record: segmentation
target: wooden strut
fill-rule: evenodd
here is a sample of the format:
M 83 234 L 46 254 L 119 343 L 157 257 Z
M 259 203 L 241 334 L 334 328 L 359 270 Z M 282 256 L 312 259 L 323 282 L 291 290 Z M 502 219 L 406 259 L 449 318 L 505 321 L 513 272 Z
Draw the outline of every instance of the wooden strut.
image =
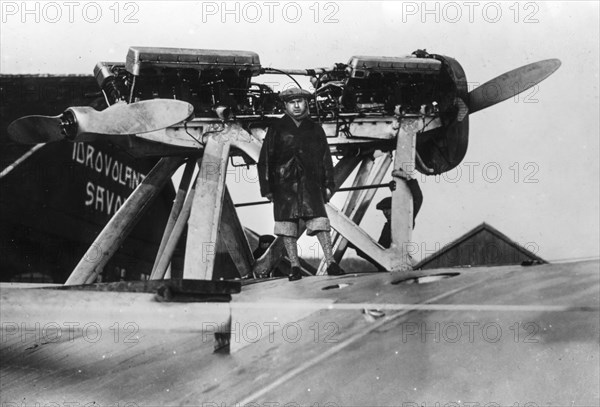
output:
M 243 227 L 241 223 L 229 192 L 226 186 L 225 190 L 219 232 L 219 244 L 222 245 L 231 258 L 236 267 L 239 276 L 243 278 L 251 274 L 254 259 L 250 245 L 248 241 Z M 219 277 L 217 270 L 212 277 Z
M 356 175 L 351 188 L 359 187 L 366 184 L 369 175 L 373 167 L 374 161 L 374 156 L 367 156 L 362 161 Z M 356 205 L 360 194 L 360 190 L 353 190 L 348 196 L 341 211 L 348 216 L 350 214 Z M 326 259 L 322 258 L 317 270 L 317 275 L 324 275 L 326 271 L 327 265 Z M 334 248 L 340 237 L 338 232 L 333 230 L 331 240 Z
M 375 158 L 371 156 L 364 159 L 359 168 L 356 176 L 353 182 L 351 192 L 348 196 L 342 210 L 346 215 L 350 215 L 358 203 L 361 192 L 360 188 L 366 185 L 370 174 L 374 166 Z M 332 241 L 335 241 L 339 235 L 335 230 L 332 237 Z M 344 188 L 340 188 L 337 192 L 344 190 Z
M 230 142 L 226 140 L 222 141 L 213 136 L 208 138 L 204 151 L 203 157 L 196 183 L 196 192 L 193 198 L 188 226 L 188 230 L 185 255 L 184 270 L 184 279 L 202 279 L 209 280 L 213 278 L 219 221 L 221 216 L 222 203 L 225 189 L 225 180 L 230 148 Z
M 168 237 L 160 257 L 157 256 L 154 269 L 150 278 L 151 279 L 162 279 L 164 278 L 176 248 L 177 244 L 181 237 L 184 231 L 188 221 L 195 192 L 195 182 L 194 182 L 188 192 L 179 214 Z M 180 277 L 184 277 L 177 275 L 172 275 L 171 278 Z
M 219 253 L 221 244 L 229 254 L 236 267 L 240 277 L 244 277 L 250 273 L 253 259 L 250 246 L 246 238 L 240 221 L 234 208 L 227 188 L 225 191 L 221 221 L 217 244 L 215 254 Z M 175 223 L 160 259 L 158 259 L 156 268 L 150 279 L 163 279 L 165 276 L 175 250 L 178 243 L 188 222 L 196 190 L 195 182 L 191 188 L 180 213 Z M 214 272 L 213 279 L 218 278 L 218 271 Z M 172 275 L 171 277 L 183 278 L 183 275 Z
M 196 180 L 188 187 L 187 196 L 183 195 L 183 203 L 171 230 L 167 236 L 167 229 L 163 237 L 163 241 L 166 238 L 165 244 L 162 251 L 157 252 L 150 280 L 160 280 L 165 278 L 166 273 L 180 238 L 184 231 L 188 221 L 192 207 L 192 203 L 196 189 Z M 188 163 L 193 169 L 195 165 L 200 163 L 200 160 L 193 160 Z M 184 186 L 184 182 L 185 172 L 181 180 L 180 189 Z M 179 205 L 176 198 L 173 204 L 174 208 Z M 178 277 L 183 278 L 183 275 L 171 275 L 172 278 Z
M 79 285 L 93 282 L 106 264 L 112 257 L 146 210 L 157 196 L 184 159 L 180 157 L 165 157 L 158 162 L 143 181 L 138 186 L 110 220 L 94 241 L 66 281 L 64 285 Z
M 209 280 L 221 277 L 215 269 L 215 262 L 218 254 L 223 251 L 228 252 L 234 263 L 240 276 L 244 276 L 250 273 L 253 260 L 250 247 L 226 187 L 226 179 L 229 153 L 232 145 L 243 143 L 251 144 L 251 136 L 238 126 L 226 125 L 224 129 L 207 137 L 199 173 L 196 182 L 196 192 L 193 198 L 188 226 L 188 230 L 184 268 L 183 274 L 185 279 L 200 279 Z M 254 152 L 257 156 L 259 151 L 257 147 Z
M 331 205 L 326 205 L 327 214 L 333 228 L 338 231 L 341 235 L 356 247 L 360 248 L 364 253 L 386 269 L 391 270 L 390 252 L 381 246 L 361 228 L 348 217 Z
M 376 190 L 368 190 L 361 194 L 359 201 L 355 207 L 350 213 L 349 216 L 352 221 L 358 225 L 360 224 L 376 193 Z M 377 183 L 381 182 L 385 176 L 392 162 L 392 157 L 391 153 L 386 153 L 380 160 L 373 179 L 372 182 Z M 337 262 L 340 262 L 348 246 L 348 241 L 341 236 L 338 243 L 334 248 L 334 257 Z
M 355 193 L 356 197 L 349 196 L 342 212 L 357 225 L 360 224 L 376 193 L 375 189 L 357 190 Z M 356 185 L 368 182 L 367 176 L 374 171 L 375 173 L 371 182 L 376 183 L 380 183 L 386 175 L 392 160 L 391 153 L 385 153 L 382 157 L 378 157 L 378 163 L 375 165 L 369 165 L 366 176 L 358 172 L 355 181 Z M 334 258 L 336 262 L 340 262 L 348 246 L 348 240 L 342 236 L 335 230 L 332 239 L 333 244 Z M 326 271 L 326 262 L 323 258 L 318 269 L 317 275 L 324 275 Z
M 405 182 L 399 182 L 396 189 L 392 193 L 391 240 L 391 245 L 389 249 L 391 262 L 390 267 L 390 271 L 408 271 L 412 270 L 412 264 L 408 250 L 412 240 L 413 218 L 413 200 L 411 192 Z M 394 170 L 402 170 L 407 174 L 414 172 L 416 167 L 415 162 L 416 140 L 417 133 L 423 129 L 424 124 L 422 118 L 403 118 L 399 124 L 395 154 L 394 166 Z
M 150 279 L 157 279 L 157 274 L 156 270 L 164 251 L 166 245 L 170 237 L 176 222 L 181 212 L 190 184 L 190 183 L 195 167 L 196 160 L 190 159 L 187 163 L 177 192 L 173 203 L 166 227 L 165 228 L 155 260 Z M 164 278 L 163 274 L 158 280 Z
M 364 213 L 357 217 L 350 218 L 329 204 L 326 207 L 333 228 L 337 230 L 343 237 L 389 271 L 412 271 L 412 263 L 409 252 L 412 237 L 413 213 L 412 195 L 406 183 L 400 182 L 392 192 L 391 246 L 387 249 L 383 248 L 355 224 L 355 218 L 358 222 Z M 440 123 L 439 119 L 426 125 L 422 117 L 404 117 L 399 120 L 398 125 L 394 165 L 394 170 L 401 170 L 405 173 L 410 174 L 415 170 L 416 136 L 426 126 L 430 128 L 439 127 Z

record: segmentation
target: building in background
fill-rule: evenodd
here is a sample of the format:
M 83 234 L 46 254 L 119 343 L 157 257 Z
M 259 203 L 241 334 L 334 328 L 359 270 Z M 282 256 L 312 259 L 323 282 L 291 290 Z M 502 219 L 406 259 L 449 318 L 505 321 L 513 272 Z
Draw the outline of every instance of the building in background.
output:
M 415 269 L 428 269 L 458 267 L 511 265 L 520 264 L 527 265 L 548 263 L 527 248 L 515 242 L 487 223 L 483 223 L 462 236 L 445 246 L 437 252 L 424 259 L 414 266 Z M 535 247 L 532 243 L 531 248 Z

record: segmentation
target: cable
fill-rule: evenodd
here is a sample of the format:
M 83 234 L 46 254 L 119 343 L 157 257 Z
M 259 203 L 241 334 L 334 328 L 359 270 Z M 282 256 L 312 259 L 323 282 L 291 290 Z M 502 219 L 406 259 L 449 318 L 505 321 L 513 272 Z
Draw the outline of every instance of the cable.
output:
M 266 69 L 278 72 L 287 76 L 295 82 L 298 87 L 298 88 L 302 89 L 301 85 L 289 74 L 281 70 L 274 68 L 264 68 Z
M 187 135 L 193 139 L 195 141 L 201 146 L 203 145 L 203 143 L 195 137 L 188 131 L 187 125 L 188 121 L 184 122 L 184 129 Z

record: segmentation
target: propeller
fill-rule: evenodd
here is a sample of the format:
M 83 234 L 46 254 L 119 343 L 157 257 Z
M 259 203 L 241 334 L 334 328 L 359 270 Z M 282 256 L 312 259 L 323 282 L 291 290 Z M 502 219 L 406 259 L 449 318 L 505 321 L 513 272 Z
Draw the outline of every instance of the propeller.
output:
M 183 101 L 167 99 L 152 99 L 129 104 L 123 103 L 117 103 L 102 111 L 98 111 L 90 107 L 71 107 L 62 114 L 57 116 L 26 116 L 13 121 L 8 127 L 8 131 L 12 140 L 25 144 L 34 144 L 58 141 L 65 139 L 73 141 L 91 141 L 99 135 L 129 135 L 154 131 L 169 127 L 190 117 L 194 111 L 193 105 Z
M 470 92 L 468 104 L 470 114 L 486 108 L 512 97 L 536 85 L 548 77 L 560 67 L 561 61 L 557 59 L 547 59 L 523 66 L 505 73 L 487 82 Z

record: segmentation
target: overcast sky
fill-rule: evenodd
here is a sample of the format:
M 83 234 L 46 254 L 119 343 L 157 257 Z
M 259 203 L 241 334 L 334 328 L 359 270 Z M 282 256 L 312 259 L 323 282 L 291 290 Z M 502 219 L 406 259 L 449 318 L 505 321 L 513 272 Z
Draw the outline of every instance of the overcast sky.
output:
M 2 1 L 1 50 L 1 74 L 36 73 L 91 73 L 97 61 L 124 61 L 129 45 L 257 51 L 264 66 L 294 68 L 329 66 L 336 62 L 347 62 L 352 55 L 402 56 L 420 48 L 457 59 L 465 69 L 471 88 L 516 67 L 544 59 L 560 58 L 562 67 L 534 90 L 470 116 L 469 150 L 463 164 L 443 178 L 422 178 L 424 201 L 412 239 L 420 246 L 417 261 L 484 221 L 549 261 L 599 256 L 599 76 L 599 2 L 429 2 L 425 8 L 422 2 L 228 2 L 225 8 L 222 2 L 30 2 Z M 268 206 L 239 210 L 243 223 L 260 233 L 272 232 L 272 212 Z M 229 180 L 235 202 L 260 200 L 257 184 Z M 377 238 L 384 216 L 372 209 L 368 214 L 365 229 Z M 239 173 L 238 180 L 255 179 L 252 173 Z M 332 203 L 341 207 L 344 196 L 337 196 Z M 378 191 L 376 201 L 386 196 L 386 191 Z

